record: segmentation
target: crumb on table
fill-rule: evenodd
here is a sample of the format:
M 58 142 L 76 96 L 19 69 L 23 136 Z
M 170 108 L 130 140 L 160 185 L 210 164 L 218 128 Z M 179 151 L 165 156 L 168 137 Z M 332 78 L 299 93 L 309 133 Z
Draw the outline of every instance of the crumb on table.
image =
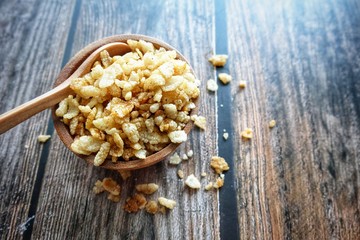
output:
M 51 137 L 51 135 L 39 135 L 37 139 L 38 139 L 38 142 L 43 143 L 47 142 Z
M 207 90 L 214 92 L 216 92 L 218 90 L 218 86 L 215 80 L 213 79 L 209 79 L 207 82 Z
M 178 170 L 177 173 L 178 177 L 181 179 L 185 178 L 184 177 L 184 172 L 182 170 Z
M 211 159 L 211 163 L 210 163 L 212 168 L 214 169 L 216 173 L 220 174 L 224 171 L 230 170 L 229 169 L 229 167 L 227 163 L 224 158 L 216 156 L 213 156 Z
M 214 55 L 209 58 L 209 62 L 211 62 L 213 66 L 218 67 L 222 67 L 226 64 L 228 57 L 228 55 L 220 54 L 216 55 Z
M 189 187 L 193 189 L 199 189 L 201 186 L 201 184 L 197 178 L 192 174 L 190 175 L 189 175 L 185 181 L 185 184 Z
M 176 165 L 180 164 L 182 160 L 178 154 L 179 153 L 175 153 L 170 157 L 169 162 L 169 164 Z
M 239 83 L 239 87 L 243 89 L 244 88 L 245 88 L 247 84 L 246 81 L 241 80 Z
M 149 183 L 147 184 L 139 184 L 135 186 L 135 187 L 137 191 L 148 195 L 152 194 L 158 190 L 159 186 L 157 184 L 153 183 Z
M 232 76 L 226 73 L 220 73 L 218 76 L 219 80 L 224 84 L 227 84 L 232 81 Z
M 125 204 L 123 208 L 124 208 L 124 210 L 130 213 L 133 213 L 138 211 L 146 206 L 147 201 L 144 195 L 136 193 L 134 196 L 130 197 L 127 199 Z
M 173 200 L 162 197 L 160 197 L 159 196 L 158 201 L 160 204 L 161 205 L 169 209 L 172 209 L 176 206 L 176 202 Z
M 213 183 L 211 182 L 209 183 L 205 186 L 205 190 L 209 191 L 210 190 L 213 188 Z
M 251 128 L 246 128 L 245 130 L 241 132 L 241 137 L 243 137 L 245 139 L 251 139 L 253 136 L 253 132 Z
M 189 150 L 187 153 L 187 155 L 189 158 L 193 157 L 193 150 Z
M 276 121 L 275 120 L 271 120 L 269 123 L 269 128 L 271 128 L 275 127 L 276 123 Z
M 151 200 L 151 201 L 148 202 L 145 207 L 146 212 L 150 213 L 151 214 L 156 214 L 158 210 L 158 205 L 156 201 Z
M 206 118 L 202 116 L 194 115 L 192 115 L 191 118 L 192 121 L 194 121 L 194 124 L 198 127 L 203 130 L 206 130 Z
M 224 178 L 220 177 L 218 177 L 213 185 L 213 187 L 217 189 L 221 188 L 224 184 Z

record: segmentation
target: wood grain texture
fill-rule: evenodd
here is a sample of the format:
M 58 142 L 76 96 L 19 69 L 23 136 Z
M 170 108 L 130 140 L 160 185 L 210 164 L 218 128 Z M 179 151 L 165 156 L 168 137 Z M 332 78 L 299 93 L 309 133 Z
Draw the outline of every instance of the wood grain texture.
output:
M 263 1 L 224 1 L 225 9 L 216 9 L 215 1 L 131 1 L 38 1 L 4 1 L 0 3 L 0 58 L 0 113 L 4 112 L 49 90 L 63 63 L 88 44 L 101 38 L 117 34 L 134 33 L 143 34 L 158 38 L 177 48 L 191 63 L 202 82 L 202 90 L 200 114 L 206 116 L 209 128 L 205 133 L 195 129 L 187 143 L 180 146 L 179 153 L 194 149 L 194 158 L 176 167 L 168 165 L 167 160 L 146 169 L 134 171 L 132 177 L 124 182 L 117 173 L 90 166 L 67 150 L 55 132 L 47 145 L 38 144 L 37 135 L 52 131 L 49 111 L 38 114 L 0 137 L 0 239 L 162 239 L 220 239 L 220 219 L 224 214 L 218 206 L 222 204 L 216 192 L 190 191 L 176 175 L 177 168 L 184 170 L 186 176 L 193 173 L 200 178 L 200 172 L 208 172 L 208 178 L 200 180 L 204 185 L 214 176 L 209 166 L 210 156 L 218 154 L 219 134 L 217 119 L 232 118 L 231 142 L 233 146 L 235 182 L 224 182 L 235 188 L 238 205 L 225 211 L 238 211 L 240 239 L 358 239 L 360 235 L 360 54 L 360 4 L 355 0 Z M 216 116 L 222 91 L 212 95 L 206 91 L 205 80 L 214 77 L 214 70 L 207 61 L 215 47 L 215 39 L 224 34 L 223 29 L 215 29 L 215 17 L 225 17 L 227 26 L 228 69 L 234 80 L 231 84 L 231 104 L 223 107 L 231 108 L 232 116 Z M 122 208 L 127 197 L 133 195 L 135 184 L 156 182 L 161 189 L 147 199 L 156 200 L 160 195 L 177 200 L 177 206 L 166 214 L 150 215 L 143 211 L 136 214 L 126 214 Z M 104 194 L 96 196 L 92 191 L 95 180 L 113 176 L 122 186 L 121 203 L 111 203 Z M 250 141 L 241 141 L 240 132 L 247 127 L 254 129 L 254 138 Z M 239 80 L 246 80 L 249 84 L 241 91 L 238 86 Z M 274 130 L 267 127 L 271 119 L 278 121 Z
M 360 235 L 360 201 L 359 197 L 360 181 L 359 133 L 360 129 L 359 94 L 360 88 L 359 73 L 360 67 L 359 17 L 360 9 L 357 1 L 279 1 L 275 2 L 259 1 L 231 1 L 226 4 L 227 16 L 230 59 L 229 67 L 236 80 L 232 86 L 234 130 L 234 138 L 240 139 L 240 132 L 247 127 L 254 129 L 254 138 L 249 142 L 242 141 L 235 145 L 235 159 L 237 171 L 239 228 L 242 239 L 357 239 Z M 240 90 L 237 84 L 241 78 L 249 82 L 245 90 Z M 277 126 L 270 131 L 268 124 L 271 119 L 277 120 Z
M 210 172 L 209 161 L 211 156 L 217 152 L 215 132 L 202 132 L 194 130 L 188 143 L 181 146 L 178 152 L 183 153 L 190 149 L 194 149 L 195 154 L 193 159 L 186 162 L 177 167 L 168 166 L 167 161 L 146 169 L 135 171 L 130 179 L 123 183 L 118 174 L 90 166 L 69 152 L 55 135 L 53 139 L 47 164 L 33 230 L 33 238 L 40 239 L 54 238 L 59 239 L 85 238 L 98 239 L 219 239 L 219 218 L 217 192 L 191 191 L 185 187 L 183 181 L 178 179 L 176 172 L 178 168 L 183 169 L 186 176 L 193 173 L 200 178 L 201 172 Z M 196 3 L 192 1 L 184 1 L 177 3 L 151 1 L 146 4 L 135 1 L 109 2 L 87 1 L 81 3 L 73 44 L 73 54 L 92 41 L 111 35 L 127 33 L 139 33 L 159 38 L 178 49 L 191 63 L 200 79 L 209 79 L 213 73 L 212 68 L 205 57 L 212 49 L 213 31 L 213 21 L 212 17 L 213 5 L 211 1 Z M 134 184 L 156 182 L 160 187 L 159 191 L 148 198 L 155 200 L 161 196 L 167 197 L 177 201 L 177 207 L 165 215 L 150 215 L 145 212 L 140 212 L 136 214 L 128 214 L 122 208 L 127 197 L 135 193 Z M 95 181 L 106 176 L 111 176 L 122 184 L 122 200 L 118 203 L 113 203 L 106 199 L 106 195 L 95 196 L 92 191 Z M 215 97 L 205 98 L 205 95 L 201 100 L 200 114 L 208 116 L 209 126 L 216 125 L 215 102 Z M 200 88 L 206 96 L 205 81 Z M 142 16 L 135 21 L 135 16 Z
M 51 89 L 54 80 L 59 71 L 65 43 L 62 37 L 67 35 L 68 9 L 72 9 L 72 3 L 59 4 L 47 1 L 27 1 L 20 4 L 15 1 L 1 2 L 0 9 L 0 26 L 1 30 L 0 41 L 0 54 L 2 61 L 0 61 L 0 112 L 2 113 Z M 8 132 L 0 136 L 0 232 L 1 239 L 20 239 L 23 231 L 22 224 L 27 221 L 30 201 L 39 164 L 39 159 L 43 146 L 37 142 L 37 135 L 45 133 L 50 112 L 46 111 L 25 122 Z

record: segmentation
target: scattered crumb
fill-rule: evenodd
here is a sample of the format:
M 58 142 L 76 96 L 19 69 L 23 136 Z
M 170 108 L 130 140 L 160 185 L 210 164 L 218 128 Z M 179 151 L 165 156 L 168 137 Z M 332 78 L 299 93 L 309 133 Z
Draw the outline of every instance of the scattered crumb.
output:
M 207 82 L 207 89 L 210 91 L 214 92 L 218 90 L 218 86 L 215 80 L 211 79 L 210 78 Z
M 127 198 L 126 202 L 123 208 L 124 208 L 124 210 L 130 213 L 136 212 L 144 208 L 147 202 L 145 197 L 144 196 L 144 195 L 136 193 L 133 197 L 129 198 Z
M 38 142 L 43 143 L 47 142 L 51 137 L 51 135 L 39 135 L 37 139 L 38 139 Z
M 229 167 L 227 163 L 224 158 L 216 156 L 213 156 L 211 160 L 211 166 L 215 171 L 216 173 L 220 174 L 224 171 L 230 170 L 229 169 Z
M 93 191 L 95 194 L 99 194 L 105 191 L 106 191 L 109 193 L 107 198 L 112 201 L 115 202 L 119 202 L 120 200 L 121 187 L 117 183 L 117 182 L 110 178 L 104 178 L 102 181 L 98 180 L 95 182 L 95 186 L 93 187 Z
M 125 182 L 131 175 L 131 171 L 125 170 L 118 170 L 118 171 L 121 176 L 121 177 Z
M 102 181 L 98 180 L 95 182 L 94 188 L 93 186 L 93 191 L 95 194 L 99 194 L 103 192 L 105 191 L 103 190 L 105 190 L 103 186 Z
M 119 202 L 121 198 L 119 197 L 121 196 L 117 195 L 109 194 L 107 199 L 114 202 Z
M 177 165 L 182 161 L 178 154 L 179 153 L 174 153 L 170 158 L 169 160 L 169 164 L 176 165 Z
M 220 107 L 223 107 L 223 104 L 220 104 Z
M 209 60 L 212 64 L 214 66 L 219 67 L 223 67 L 226 63 L 228 56 L 229 55 L 213 55 L 213 56 L 209 58 Z
M 178 170 L 177 173 L 178 177 L 181 179 L 185 178 L 184 177 L 184 172 L 182 170 Z
M 209 183 L 205 186 L 205 190 L 209 191 L 210 190 L 213 188 L 213 183 L 211 182 Z
M 116 181 L 115 181 L 111 178 L 104 178 L 102 182 L 102 186 L 105 190 L 111 194 L 116 196 L 120 195 L 121 189 L 120 185 L 118 185 Z
M 158 199 L 158 200 L 160 204 L 161 205 L 169 209 L 173 209 L 176 205 L 176 202 L 173 200 L 162 197 L 161 197 L 159 198 Z
M 240 81 L 239 86 L 241 88 L 245 88 L 246 86 L 246 81 Z
M 202 172 L 201 175 L 203 177 L 207 176 L 207 173 L 206 172 Z
M 29 145 L 26 145 L 24 146 L 26 150 L 27 149 L 29 148 Z
M 224 184 L 224 178 L 222 177 L 218 177 L 213 185 L 213 187 L 217 189 L 221 188 Z
M 245 130 L 241 132 L 241 136 L 246 139 L 251 139 L 253 137 L 253 133 L 252 129 L 248 128 L 245 129 Z
M 223 132 L 226 132 L 226 129 L 223 129 Z
M 224 84 L 227 84 L 232 81 L 232 79 L 231 75 L 230 75 L 226 73 L 220 73 L 218 76 L 220 81 Z
M 226 132 L 222 134 L 224 135 L 223 136 L 224 140 L 227 140 L 229 136 L 230 135 Z
M 182 160 L 188 160 L 188 156 L 184 153 L 182 156 Z
M 137 191 L 148 195 L 152 194 L 158 190 L 159 186 L 157 184 L 153 183 L 148 183 L 150 184 L 139 184 L 135 186 L 135 187 Z
M 192 122 L 193 120 L 195 125 L 203 130 L 206 130 L 206 118 L 202 116 L 194 115 L 192 115 L 191 118 Z
M 156 214 L 158 210 L 158 205 L 156 201 L 152 201 L 152 200 L 148 202 L 145 207 L 146 212 L 150 213 L 151 214 Z
M 206 118 L 202 116 L 194 115 L 192 115 L 191 118 L 192 121 L 194 121 L 194 124 L 198 127 L 204 130 L 206 130 Z
M 185 184 L 189 187 L 193 189 L 199 189 L 201 186 L 201 184 L 197 178 L 192 174 L 188 176 L 185 182 Z
M 189 158 L 193 157 L 193 150 L 189 150 L 187 153 L 187 155 Z
M 269 127 L 271 128 L 275 127 L 276 123 L 276 121 L 275 120 L 271 120 L 269 123 Z

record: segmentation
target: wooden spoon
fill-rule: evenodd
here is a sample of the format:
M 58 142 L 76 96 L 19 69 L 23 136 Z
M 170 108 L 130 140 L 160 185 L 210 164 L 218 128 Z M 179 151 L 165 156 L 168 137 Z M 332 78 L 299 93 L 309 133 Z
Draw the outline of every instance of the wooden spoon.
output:
M 128 39 L 139 40 L 144 40 L 148 42 L 152 42 L 156 48 L 162 47 L 168 50 L 175 50 L 177 54 L 177 58 L 187 62 L 190 66 L 189 62 L 175 49 L 169 45 L 159 40 L 142 35 L 119 35 L 113 36 L 99 40 L 87 46 L 72 58 L 60 73 L 55 83 L 55 88 L 49 92 L 4 114 L 0 116 L 0 134 L 37 113 L 47 108 L 52 106 L 52 117 L 54 122 L 54 126 L 60 138 L 67 148 L 71 150 L 70 146 L 75 139 L 70 135 L 68 127 L 54 114 L 57 108 L 56 104 L 69 95 L 74 93 L 69 86 L 72 78 L 79 77 L 89 72 L 94 62 L 99 59 L 99 54 L 102 50 L 106 49 L 111 56 L 116 55 L 121 55 L 127 52 L 131 51 L 126 42 Z M 170 144 L 158 152 L 151 155 L 144 159 L 125 161 L 123 160 L 113 163 L 109 160 L 105 161 L 100 167 L 113 170 L 131 170 L 143 168 L 150 166 L 162 160 L 170 154 L 175 151 L 179 144 L 170 143 Z M 74 153 L 92 165 L 95 156 L 94 154 L 87 156 Z M 184 131 L 188 134 L 193 126 L 192 120 L 185 126 Z M 197 107 L 191 111 L 192 115 L 197 113 L 199 107 Z M 198 98 L 195 103 L 198 106 Z M 191 69 L 192 73 L 196 76 L 193 70 Z
M 101 51 L 106 50 L 108 51 L 110 55 L 121 55 L 131 50 L 127 44 L 119 42 L 114 43 L 110 43 L 100 47 L 96 50 L 78 67 L 74 73 L 60 84 L 50 91 L 36 98 L 13 109 L 5 113 L 0 116 L 0 135 L 15 126 L 34 115 L 48 108 L 53 106 L 58 103 L 69 95 L 73 93 L 73 91 L 70 87 L 71 80 L 74 78 L 79 77 L 90 71 L 92 66 L 95 61 L 99 59 L 99 55 Z

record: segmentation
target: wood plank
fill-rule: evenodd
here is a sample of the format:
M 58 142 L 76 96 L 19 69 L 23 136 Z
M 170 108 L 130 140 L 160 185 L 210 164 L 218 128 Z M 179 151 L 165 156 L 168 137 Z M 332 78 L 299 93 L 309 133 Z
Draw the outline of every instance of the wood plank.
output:
M 247 127 L 254 129 L 254 138 L 249 142 L 242 141 L 234 145 L 237 177 L 239 226 L 241 239 L 356 239 L 360 234 L 359 165 L 360 128 L 359 73 L 360 56 L 359 29 L 359 5 L 353 1 L 279 1 L 275 2 L 261 1 L 229 1 L 226 5 L 229 36 L 229 69 L 235 80 L 232 84 L 233 109 L 234 129 L 233 138 L 240 138 L 240 132 Z M 238 89 L 238 81 L 243 79 L 249 82 L 245 90 Z M 278 123 L 274 129 L 270 130 L 267 123 L 274 118 Z
M 0 64 L 0 112 L 2 113 L 51 89 L 54 80 L 59 71 L 65 44 L 63 37 L 67 35 L 67 30 L 69 22 L 69 11 L 72 7 L 72 2 L 59 3 L 51 1 L 27 1 L 20 4 L 13 1 L 1 2 L 0 9 L 0 46 L 0 56 L 2 60 Z M 45 111 L 0 136 L 0 144 L 1 148 L 0 155 L 0 233 L 1 239 L 19 239 L 26 226 L 24 223 L 28 220 L 28 215 L 35 179 L 39 165 L 39 159 L 44 145 L 37 143 L 37 135 L 46 133 L 50 111 Z
M 45 176 L 34 226 L 33 235 L 34 239 L 54 237 L 61 239 L 77 238 L 112 239 L 187 239 L 191 238 L 200 239 L 219 239 L 219 224 L 218 199 L 217 192 L 189 191 L 176 176 L 177 167 L 169 167 L 166 160 L 155 166 L 134 172 L 132 177 L 122 184 L 122 199 L 120 203 L 113 203 L 107 200 L 105 195 L 95 196 L 92 192 L 92 188 L 96 180 L 111 176 L 121 182 L 118 174 L 89 166 L 74 156 L 66 149 L 55 135 L 52 141 L 51 152 L 46 168 Z M 109 2 L 87 1 L 82 3 L 73 44 L 73 54 L 87 44 L 93 41 L 106 36 L 125 33 L 139 33 L 159 38 L 179 49 L 190 61 L 201 80 L 205 80 L 213 76 L 213 71 L 205 56 L 213 50 L 213 1 L 200 2 L 188 1 L 175 2 L 163 1 L 149 1 L 145 5 L 135 1 Z M 153 216 L 143 212 L 135 214 L 126 214 L 122 208 L 126 198 L 134 193 L 134 184 L 154 182 L 160 185 L 159 191 L 149 198 L 157 199 L 160 195 L 177 200 L 177 207 L 165 215 L 160 214 Z M 199 177 L 201 172 L 211 172 L 209 165 L 210 156 L 217 153 L 216 140 L 216 132 L 210 131 L 204 133 L 194 129 L 191 135 L 190 140 L 179 148 L 180 154 L 191 148 L 195 153 L 194 158 L 178 167 L 184 170 L 185 175 L 193 173 Z M 205 81 L 203 81 L 201 87 L 202 93 L 200 114 L 207 116 L 208 126 L 216 126 L 215 102 L 217 97 L 206 93 Z

